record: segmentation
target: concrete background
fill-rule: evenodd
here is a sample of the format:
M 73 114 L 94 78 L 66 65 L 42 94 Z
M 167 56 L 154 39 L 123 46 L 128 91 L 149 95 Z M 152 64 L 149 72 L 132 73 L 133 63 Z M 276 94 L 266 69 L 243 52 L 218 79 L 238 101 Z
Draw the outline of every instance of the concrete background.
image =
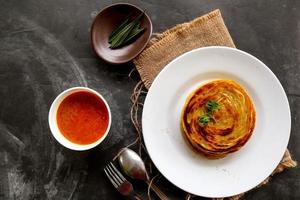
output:
M 0 0 L 0 193 L 0 199 L 12 200 L 17 199 L 27 200 L 36 199 L 85 199 L 94 199 L 109 200 L 121 198 L 104 176 L 102 169 L 106 162 L 110 161 L 119 149 L 135 139 L 135 131 L 130 121 L 129 110 L 131 105 L 129 99 L 131 93 L 139 78 L 137 74 L 127 77 L 134 65 L 111 66 L 98 59 L 91 50 L 89 40 L 89 29 L 93 18 L 99 9 L 118 1 L 85 0 L 54 0 L 48 1 L 38 0 Z M 152 18 L 155 32 L 159 32 L 175 25 L 192 19 L 216 8 L 221 10 L 226 24 L 237 47 L 252 54 L 262 60 L 276 75 L 281 82 L 289 98 L 292 116 L 292 128 L 289 148 L 296 159 L 300 161 L 300 122 L 300 83 L 300 1 L 296 0 L 184 0 L 164 1 L 156 0 L 138 1 L 127 1 L 146 9 Z M 48 110 L 53 99 L 62 91 L 71 86 L 88 86 L 102 93 L 109 102 L 113 115 L 113 123 L 109 138 L 98 148 L 85 152 L 74 152 L 61 147 L 51 135 L 47 120 Z M 300 199 L 300 168 L 295 168 L 274 176 L 267 186 L 248 193 L 245 199 L 279 199 Z M 157 184 L 173 199 L 184 199 L 185 193 L 161 177 Z M 139 182 L 133 182 L 142 195 L 146 196 L 146 186 Z

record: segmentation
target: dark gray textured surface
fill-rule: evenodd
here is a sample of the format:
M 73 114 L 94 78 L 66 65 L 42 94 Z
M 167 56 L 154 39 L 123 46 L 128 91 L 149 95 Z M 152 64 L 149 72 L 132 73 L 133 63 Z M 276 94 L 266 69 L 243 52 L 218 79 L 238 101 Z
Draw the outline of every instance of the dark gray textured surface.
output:
M 116 1 L 76 0 L 54 0 L 50 1 L 22 0 L 0 0 L 0 190 L 0 199 L 58 199 L 99 199 L 108 200 L 121 198 L 107 181 L 102 172 L 103 165 L 113 157 L 119 148 L 129 143 L 134 139 L 135 133 L 130 121 L 129 111 L 130 107 L 129 96 L 139 78 L 129 78 L 128 74 L 132 68 L 130 64 L 116 67 L 110 66 L 95 57 L 90 48 L 89 41 L 89 28 L 96 11 Z M 147 9 L 153 21 L 155 32 L 161 31 L 178 23 L 190 20 L 215 8 L 220 8 L 226 23 L 237 47 L 254 55 L 266 63 L 277 76 L 288 94 L 292 115 L 292 129 L 289 147 L 296 160 L 300 160 L 300 125 L 299 121 L 300 115 L 300 1 L 296 0 L 223 0 L 213 1 L 209 0 L 161 1 L 157 0 L 135 1 L 130 2 Z M 101 92 L 107 99 L 111 107 L 113 115 L 112 131 L 104 144 L 93 150 L 85 152 L 73 152 L 62 147 L 52 138 L 47 121 L 47 114 L 51 103 L 57 94 L 67 88 L 78 85 L 88 86 Z M 296 168 L 274 176 L 269 185 L 246 194 L 246 199 L 300 199 L 300 169 Z M 158 183 L 172 199 L 183 199 L 185 194 L 162 178 Z M 138 189 L 145 195 L 146 189 L 141 182 Z

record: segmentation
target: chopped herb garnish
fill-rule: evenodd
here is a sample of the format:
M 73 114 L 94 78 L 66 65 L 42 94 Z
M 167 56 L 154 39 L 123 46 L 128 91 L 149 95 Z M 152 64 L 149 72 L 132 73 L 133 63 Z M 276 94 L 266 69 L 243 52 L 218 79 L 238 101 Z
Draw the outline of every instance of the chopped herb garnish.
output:
M 206 107 L 208 111 L 208 112 L 212 113 L 218 109 L 219 109 L 219 104 L 215 101 L 213 100 L 209 100 L 206 105 Z
M 219 102 L 218 104 L 217 102 L 213 100 L 209 100 L 206 104 L 206 106 L 207 112 L 201 116 L 199 117 L 198 122 L 200 125 L 201 126 L 207 125 L 210 121 L 215 121 L 212 115 L 213 115 L 214 112 L 220 108 Z
M 203 126 L 207 124 L 208 124 L 208 123 L 210 120 L 210 116 L 206 114 L 205 115 L 201 115 L 203 116 L 199 117 L 198 123 L 199 121 L 199 124 Z

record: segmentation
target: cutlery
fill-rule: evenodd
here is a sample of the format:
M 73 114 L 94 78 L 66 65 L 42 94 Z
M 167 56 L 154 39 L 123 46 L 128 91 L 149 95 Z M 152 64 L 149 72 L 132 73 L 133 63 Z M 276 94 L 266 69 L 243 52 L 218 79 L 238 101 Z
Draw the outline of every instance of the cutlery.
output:
M 146 170 L 144 162 L 138 154 L 132 150 L 128 148 L 123 148 L 125 149 L 122 149 L 120 154 L 118 158 L 119 163 L 125 174 L 134 179 L 142 180 L 146 182 L 150 187 L 157 195 L 161 200 L 168 200 L 169 198 L 153 183 L 150 184 L 150 179 Z
M 136 194 L 132 185 L 121 173 L 114 165 L 111 161 L 104 169 L 104 171 L 106 175 L 112 184 L 118 191 L 120 194 L 132 200 L 141 200 L 143 199 Z

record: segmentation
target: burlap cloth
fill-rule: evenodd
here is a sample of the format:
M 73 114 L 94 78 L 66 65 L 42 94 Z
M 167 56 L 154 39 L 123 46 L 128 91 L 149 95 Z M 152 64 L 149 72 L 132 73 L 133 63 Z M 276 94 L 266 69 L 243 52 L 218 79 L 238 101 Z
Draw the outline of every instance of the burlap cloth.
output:
M 223 19 L 219 10 L 215 10 L 205 15 L 197 18 L 189 22 L 178 25 L 160 34 L 155 34 L 146 48 L 134 61 L 136 67 L 147 90 L 159 72 L 173 59 L 186 52 L 196 48 L 208 46 L 222 46 L 235 47 L 232 39 L 224 23 Z M 296 167 L 297 163 L 292 159 L 288 150 L 287 149 L 280 163 L 271 175 L 278 173 L 288 168 Z M 236 200 L 241 198 L 244 194 L 239 195 L 228 198 Z M 267 183 L 271 179 L 269 177 L 257 187 L 259 187 Z M 188 194 L 187 199 L 193 198 Z

